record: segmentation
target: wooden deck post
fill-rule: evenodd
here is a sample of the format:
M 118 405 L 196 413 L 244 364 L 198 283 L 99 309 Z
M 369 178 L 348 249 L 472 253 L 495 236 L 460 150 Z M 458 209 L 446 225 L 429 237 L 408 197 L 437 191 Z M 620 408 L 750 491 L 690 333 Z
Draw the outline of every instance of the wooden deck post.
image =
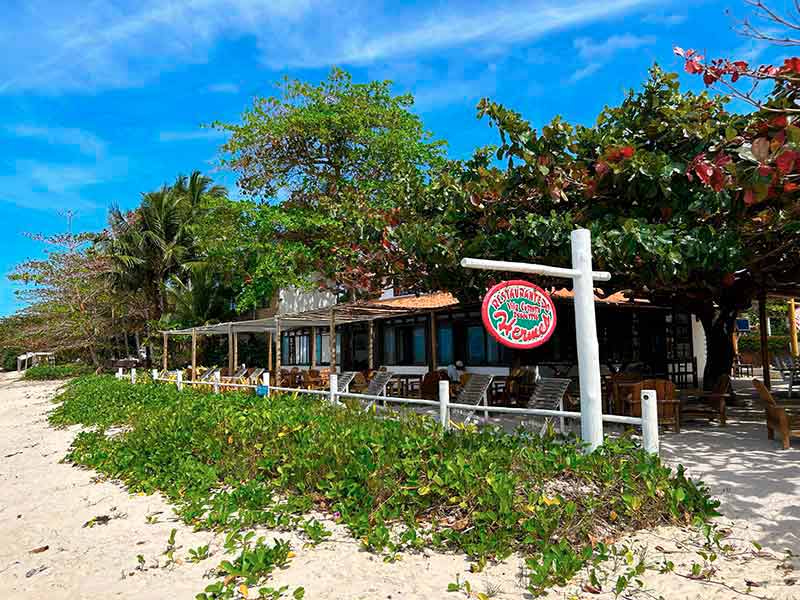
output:
M 275 322 L 276 330 L 274 343 L 275 347 L 275 384 L 279 386 L 280 384 L 281 356 L 281 329 L 278 317 L 275 317 Z
M 368 368 L 370 371 L 374 370 L 374 321 L 370 320 L 368 323 Z
M 329 327 L 330 333 L 329 337 L 330 367 L 331 373 L 336 373 L 336 342 L 335 319 L 335 312 L 334 308 L 331 308 L 330 313 L 330 323 Z
M 227 327 L 228 349 L 228 374 L 229 376 L 233 374 L 234 370 L 233 344 L 233 339 L 232 328 L 230 324 Z
M 266 332 L 267 350 L 267 368 L 269 371 L 273 371 L 273 367 L 272 360 L 273 362 L 272 341 L 272 333 L 268 331 Z
M 766 298 L 766 294 L 762 292 L 759 298 L 759 327 L 761 351 L 762 367 L 763 374 L 762 376 L 765 387 L 771 390 L 770 363 L 768 340 Z
M 316 365 L 316 327 L 312 325 L 311 330 L 309 345 L 310 361 L 310 367 L 315 369 Z
M 162 357 L 163 369 L 165 372 L 168 368 L 168 334 L 163 332 L 163 350 Z
M 430 326 L 429 330 L 430 334 L 430 342 L 431 358 L 429 362 L 432 371 L 437 371 L 437 337 L 435 315 L 433 311 L 429 312 Z
M 239 348 L 238 337 L 238 331 L 233 331 L 233 360 L 234 370 L 237 370 L 239 365 L 238 346 Z
M 192 330 L 192 338 L 191 342 L 192 346 L 191 351 L 191 364 L 192 362 L 191 380 L 193 381 L 197 379 L 197 333 L 195 327 Z
M 796 314 L 795 299 L 791 298 L 788 303 L 788 315 L 789 323 L 790 341 L 791 353 L 794 358 L 798 357 L 798 344 L 797 331 Z

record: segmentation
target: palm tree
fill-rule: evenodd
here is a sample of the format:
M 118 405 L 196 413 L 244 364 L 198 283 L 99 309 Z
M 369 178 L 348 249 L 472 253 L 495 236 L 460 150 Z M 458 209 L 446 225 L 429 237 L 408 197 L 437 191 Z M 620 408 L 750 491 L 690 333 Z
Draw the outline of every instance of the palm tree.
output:
M 179 176 L 172 186 L 165 185 L 159 190 L 143 194 L 141 205 L 133 211 L 125 212 L 116 207 L 112 208 L 109 215 L 109 232 L 103 243 L 105 254 L 111 259 L 113 277 L 116 285 L 123 289 L 140 290 L 146 295 L 152 311 L 149 318 L 157 320 L 168 310 L 165 284 L 170 277 L 185 270 L 186 265 L 197 259 L 197 252 L 191 232 L 191 226 L 202 212 L 206 199 L 224 197 L 226 193 L 225 188 L 214 185 L 211 179 L 196 171 L 189 177 Z

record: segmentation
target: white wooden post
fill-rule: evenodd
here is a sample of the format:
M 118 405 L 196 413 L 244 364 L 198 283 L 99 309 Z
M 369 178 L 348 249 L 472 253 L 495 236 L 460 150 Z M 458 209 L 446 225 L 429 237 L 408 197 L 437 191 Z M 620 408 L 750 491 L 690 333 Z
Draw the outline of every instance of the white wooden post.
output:
M 571 232 L 572 258 L 572 266 L 578 273 L 573 279 L 575 318 L 581 405 L 581 430 L 582 440 L 589 445 L 591 452 L 603 443 L 602 398 L 602 390 L 600 373 L 599 350 L 597 334 L 591 256 L 591 237 L 588 229 L 578 229 Z
M 593 283 L 594 280 L 609 281 L 611 277 L 610 272 L 592 272 L 591 257 L 591 233 L 585 229 L 578 229 L 571 232 L 572 260 L 572 268 L 555 267 L 547 265 L 468 258 L 463 258 L 461 262 L 462 267 L 496 271 L 528 273 L 555 277 L 573 279 L 574 300 L 581 400 L 581 436 L 591 452 L 603 443 L 602 398 L 598 342 L 597 338 Z
M 116 374 L 116 378 L 120 380 L 123 378 L 124 374 L 124 372 L 123 367 L 119 367 Z
M 266 387 L 265 397 L 269 397 L 270 393 L 270 375 L 269 371 L 267 371 L 262 374 L 262 385 Z
M 438 390 L 440 410 L 440 422 L 441 426 L 445 431 L 449 430 L 449 380 L 439 380 Z
M 152 369 L 151 372 L 151 374 L 153 382 L 157 382 L 156 381 L 158 377 L 158 370 L 156 369 Z
M 183 389 L 183 372 L 179 369 L 176 374 L 176 384 L 178 391 L 182 391 Z
M 484 391 L 483 399 L 483 403 L 484 407 L 488 407 L 488 389 L 485 393 Z M 484 419 L 487 423 L 488 422 L 489 416 L 489 414 L 488 410 L 484 410 Z
M 136 368 L 132 368 L 131 371 L 131 383 L 134 384 L 136 383 Z
M 338 375 L 331 371 L 329 379 L 330 384 L 329 401 L 333 404 L 337 404 L 338 380 Z
M 213 390 L 214 394 L 219 394 L 220 392 L 220 381 L 221 379 L 219 370 L 216 370 L 213 375 Z
M 642 426 L 643 446 L 645 451 L 652 454 L 659 454 L 659 435 L 657 405 L 657 395 L 655 390 L 641 390 L 641 402 Z

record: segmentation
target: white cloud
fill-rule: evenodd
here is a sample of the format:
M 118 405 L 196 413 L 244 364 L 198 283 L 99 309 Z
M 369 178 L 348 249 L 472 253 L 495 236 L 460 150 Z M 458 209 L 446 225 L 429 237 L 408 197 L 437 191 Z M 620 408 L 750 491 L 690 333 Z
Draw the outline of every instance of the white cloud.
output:
M 569 77 L 569 82 L 577 82 L 597 72 L 610 61 L 615 54 L 622 50 L 632 50 L 655 43 L 655 36 L 638 36 L 631 34 L 612 35 L 603 41 L 594 41 L 589 38 L 579 38 L 574 41 L 574 46 L 578 52 L 578 57 L 585 63 Z
M 92 133 L 76 128 L 47 127 L 22 124 L 7 126 L 6 130 L 17 137 L 38 139 L 52 145 L 65 145 L 78 147 L 82 153 L 98 158 L 104 155 L 106 150 L 105 142 Z
M 15 50 L 0 57 L 0 93 L 34 92 L 38 93 L 85 92 L 136 85 L 182 64 L 205 62 L 213 46 L 220 40 L 246 37 L 255 40 L 264 64 L 275 69 L 364 64 L 443 52 L 472 45 L 514 44 L 535 39 L 560 30 L 618 16 L 649 4 L 654 0 L 569 0 L 556 6 L 546 0 L 518 0 L 490 7 L 476 0 L 466 1 L 450 6 L 436 3 L 425 7 L 397 7 L 388 11 L 382 4 L 361 0 L 351 0 L 345 3 L 332 0 L 150 0 L 121 2 L 70 0 L 57 4 L 41 0 L 21 3 L 16 11 L 6 10 L 0 28 L 0 39 L 15 39 Z
M 207 86 L 207 90 L 212 93 L 233 94 L 237 94 L 239 91 L 239 86 L 234 83 L 218 83 Z
M 602 68 L 603 64 L 599 63 L 592 63 L 588 65 L 573 72 L 569 79 L 570 82 L 574 83 L 586 78 L 592 75 L 598 71 Z
M 643 22 L 661 26 L 673 26 L 678 25 L 686 21 L 688 17 L 684 14 L 675 13 L 671 14 L 660 13 L 648 14 L 643 18 Z
M 177 131 L 163 131 L 159 133 L 159 141 L 164 142 L 195 141 L 198 140 L 223 139 L 227 136 L 227 132 L 213 129 L 197 129 L 199 130 Z
M 579 57 L 585 60 L 607 60 L 620 50 L 629 50 L 638 48 L 655 42 L 655 37 L 651 36 L 638 36 L 631 34 L 624 34 L 620 35 L 614 35 L 603 41 L 595 42 L 588 38 L 579 38 L 574 41 L 574 46 L 578 51 Z
M 96 166 L 78 166 L 54 163 L 47 163 L 31 160 L 19 160 L 14 163 L 12 174 L 0 175 L 0 202 L 5 202 L 28 208 L 40 210 L 53 210 L 70 208 L 76 210 L 93 211 L 98 207 L 94 202 L 85 198 L 82 194 L 82 188 L 101 182 L 105 179 Z

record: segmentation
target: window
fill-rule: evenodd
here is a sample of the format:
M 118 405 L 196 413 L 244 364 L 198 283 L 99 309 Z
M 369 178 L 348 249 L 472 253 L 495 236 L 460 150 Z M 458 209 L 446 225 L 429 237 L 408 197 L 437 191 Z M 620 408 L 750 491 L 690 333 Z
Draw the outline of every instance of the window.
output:
M 467 365 L 479 365 L 486 363 L 485 338 L 485 332 L 483 326 L 467 326 L 467 357 Z
M 315 362 L 317 366 L 330 365 L 330 339 L 329 330 L 317 328 L 315 344 Z M 337 363 L 341 363 L 341 333 L 337 331 L 336 338 L 336 345 Z
M 396 349 L 395 328 L 390 326 L 389 326 L 384 329 L 384 335 L 383 362 L 389 365 L 393 365 L 397 364 L 396 359 Z
M 390 365 L 425 365 L 427 361 L 428 326 L 426 317 L 415 317 L 417 318 L 395 319 L 385 322 L 383 328 L 382 363 Z
M 306 329 L 298 329 L 282 333 L 281 348 L 281 363 L 287 365 L 310 365 L 310 330 Z
M 452 324 L 441 324 L 437 321 L 437 365 L 442 366 L 446 366 L 454 363 L 453 332 Z

